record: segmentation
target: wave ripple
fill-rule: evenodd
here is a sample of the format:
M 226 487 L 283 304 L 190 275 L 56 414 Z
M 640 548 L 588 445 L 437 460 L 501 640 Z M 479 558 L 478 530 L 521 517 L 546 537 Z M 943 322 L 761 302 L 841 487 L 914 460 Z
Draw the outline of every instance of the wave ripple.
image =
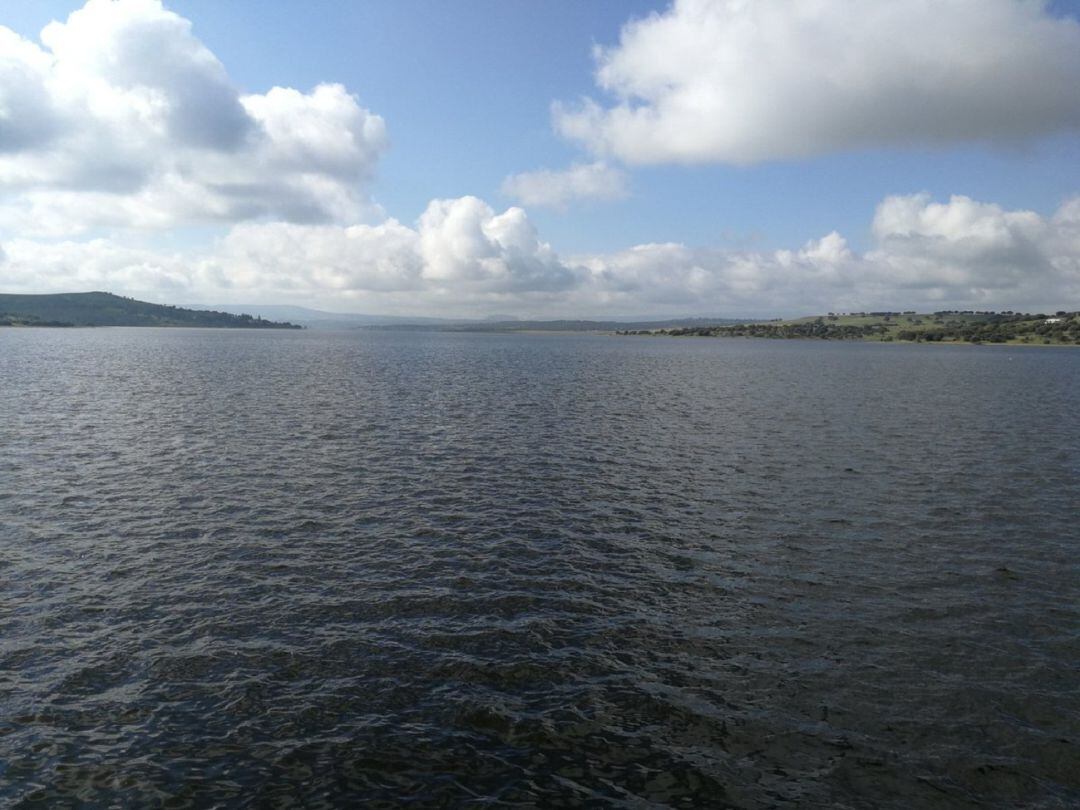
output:
M 27 329 L 0 333 L 0 674 L 0 800 L 8 806 L 335 806 L 362 801 L 370 806 L 876 807 L 1073 806 L 1080 802 L 1078 739 L 1080 424 L 1080 352 L 733 341 L 651 341 L 592 337 Z

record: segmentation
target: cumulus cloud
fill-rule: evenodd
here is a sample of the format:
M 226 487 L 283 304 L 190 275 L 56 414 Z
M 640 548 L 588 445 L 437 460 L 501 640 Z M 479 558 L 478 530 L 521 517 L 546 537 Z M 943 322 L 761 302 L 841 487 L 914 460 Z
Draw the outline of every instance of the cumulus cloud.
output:
M 251 223 L 234 226 L 211 255 L 197 263 L 207 278 L 216 278 L 219 287 L 240 290 L 268 290 L 320 295 L 327 293 L 401 293 L 460 296 L 466 298 L 480 294 L 505 295 L 564 289 L 574 284 L 573 273 L 560 262 L 550 246 L 541 242 L 523 210 L 513 207 L 500 215 L 476 197 L 431 201 L 413 229 L 391 219 L 378 225 L 310 226 L 285 223 Z
M 387 145 L 386 124 L 340 84 L 242 94 L 186 21 L 154 0 L 90 0 L 84 8 L 46 27 L 36 43 L 0 26 L 0 280 L 6 290 L 31 292 L 102 289 L 164 301 L 296 301 L 329 308 L 422 314 L 482 315 L 495 310 L 536 317 L 774 313 L 901 307 L 1056 308 L 1080 297 L 1080 200 L 1069 201 L 1050 217 L 957 196 L 943 203 L 922 195 L 888 197 L 873 215 L 874 248 L 859 254 L 836 232 L 791 249 L 744 252 L 657 242 L 607 254 L 561 257 L 543 240 L 523 208 L 497 211 L 478 197 L 433 200 L 412 225 L 385 218 L 363 191 Z M 724 160 L 742 162 L 886 143 L 941 142 L 970 137 L 1017 139 L 1080 123 L 1080 30 L 1074 22 L 1051 19 L 1041 3 L 999 0 L 912 0 L 904 3 L 834 0 L 792 4 L 778 0 L 679 0 L 669 11 L 628 25 L 617 48 L 598 51 L 600 85 L 618 98 L 609 109 L 592 102 L 556 113 L 560 128 L 603 154 L 632 162 Z M 507 178 L 503 192 L 531 205 L 565 206 L 575 200 L 613 198 L 626 194 L 626 174 L 603 159 L 562 170 L 528 172 Z M 132 229 L 165 229 L 192 223 L 219 223 L 213 244 L 169 252 L 86 236 L 107 227 L 152 245 Z
M 502 185 L 502 193 L 526 205 L 564 209 L 571 201 L 592 199 L 601 200 L 613 200 L 627 196 L 627 177 L 625 172 L 602 161 L 586 164 L 576 164 L 562 171 L 540 170 L 512 175 L 506 178 Z
M 465 291 L 472 289 L 530 292 L 567 288 L 573 284 L 573 273 L 562 264 L 550 246 L 540 241 L 534 227 L 523 210 L 516 207 L 498 215 L 483 201 L 473 196 L 456 199 L 432 201 L 418 221 L 419 248 L 424 267 L 423 278 L 429 284 Z
M 44 28 L 38 44 L 0 27 L 0 228 L 23 233 L 63 236 L 96 227 L 167 227 L 185 223 L 232 222 L 260 218 L 300 222 L 355 222 L 378 213 L 362 191 L 387 143 L 385 124 L 339 84 L 320 85 L 307 93 L 278 86 L 263 94 L 240 94 L 215 56 L 193 35 L 189 21 L 162 7 L 160 0 L 89 0 L 85 7 Z
M 221 63 L 192 35 L 190 23 L 149 0 L 127 0 L 121 3 L 94 0 L 70 15 L 66 23 L 52 22 L 41 31 L 41 41 L 51 54 L 53 86 L 60 97 L 78 88 L 87 91 L 89 108 L 106 116 L 142 113 L 145 122 L 154 126 L 173 144 L 214 149 L 231 149 L 240 146 L 251 125 Z
M 878 206 L 873 223 L 876 246 L 860 255 L 836 231 L 793 250 L 747 252 L 688 247 L 678 244 L 644 245 L 622 252 L 579 259 L 590 271 L 592 299 L 620 312 L 644 311 L 643 302 L 655 303 L 651 311 L 783 314 L 810 314 L 829 311 L 905 308 L 1055 309 L 1072 306 L 1080 293 L 1080 201 L 1070 201 L 1049 219 L 1027 211 L 1011 211 L 956 195 L 946 203 L 933 202 L 926 194 L 889 197 Z
M 897 287 L 925 290 L 931 297 L 947 298 L 962 290 L 970 300 L 1001 299 L 1011 295 L 1031 301 L 1046 287 L 1053 288 L 1057 274 L 1053 262 L 1080 250 L 1080 242 L 1071 242 L 1061 228 L 1031 211 L 1007 211 L 996 205 L 981 203 L 964 196 L 953 196 L 948 203 L 935 203 L 925 194 L 905 197 L 889 197 L 879 205 L 873 223 L 873 231 L 880 246 L 866 257 L 888 269 L 891 279 Z
M 50 142 L 60 128 L 59 115 L 50 102 L 46 81 L 50 66 L 49 58 L 38 48 L 5 27 L 0 27 L 0 155 L 20 151 L 36 143 Z
M 416 290 L 420 285 L 422 266 L 416 231 L 391 219 L 377 225 L 317 226 L 276 222 L 240 224 L 232 228 L 213 253 L 198 265 L 206 275 L 217 280 L 217 286 L 243 291 L 256 290 L 309 294 L 314 291 L 324 294 L 361 291 L 391 292 Z
M 237 224 L 209 250 L 181 255 L 123 248 L 104 240 L 52 243 L 18 239 L 5 242 L 0 268 L 8 288 L 32 290 L 107 289 L 172 301 L 295 301 L 331 309 L 470 316 L 496 311 L 535 317 L 719 314 L 811 314 L 825 311 L 900 308 L 1056 309 L 1071 306 L 1080 296 L 1080 199 L 1068 201 L 1049 217 L 956 196 L 942 203 L 920 194 L 883 199 L 873 216 L 874 248 L 858 253 L 835 231 L 796 248 L 767 251 L 735 251 L 670 243 L 643 244 L 612 253 L 561 258 L 541 239 L 522 208 L 498 213 L 476 197 L 432 201 L 412 227 L 390 220 L 378 225 L 313 225 L 277 222 Z
M 597 85 L 615 98 L 610 106 L 588 98 L 576 105 L 555 104 L 553 113 L 556 130 L 600 154 L 636 164 L 723 162 L 743 164 L 869 147 L 947 144 L 962 141 L 1011 143 L 1080 125 L 1080 27 L 1075 20 L 1051 17 L 1044 2 L 1030 0 L 820 0 L 798 4 L 785 0 L 676 0 L 668 11 L 627 23 L 616 46 L 595 49 Z
M 181 295 L 204 283 L 193 257 L 121 246 L 110 240 L 98 239 L 82 241 L 40 242 L 15 238 L 5 243 L 5 254 L 0 260 L 5 292 L 33 292 L 37 293 L 106 290 L 127 294 L 167 299 L 172 303 Z
M 748 314 L 827 311 L 838 307 L 837 300 L 846 305 L 849 294 L 866 294 L 866 283 L 856 283 L 869 266 L 848 248 L 845 240 L 834 232 L 818 240 L 811 240 L 799 249 L 764 252 L 729 251 L 713 248 L 693 248 L 677 243 L 645 244 L 612 254 L 578 258 L 590 270 L 589 285 L 591 296 L 609 310 L 625 312 Z

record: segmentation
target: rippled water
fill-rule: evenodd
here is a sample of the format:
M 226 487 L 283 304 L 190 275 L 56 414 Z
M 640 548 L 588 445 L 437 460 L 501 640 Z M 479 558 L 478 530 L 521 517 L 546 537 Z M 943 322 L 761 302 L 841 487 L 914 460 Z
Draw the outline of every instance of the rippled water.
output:
M 1080 351 L 723 340 L 371 333 L 12 329 L 0 331 L 0 797 L 4 806 L 244 806 L 413 805 L 837 807 L 1073 806 L 1080 802 Z

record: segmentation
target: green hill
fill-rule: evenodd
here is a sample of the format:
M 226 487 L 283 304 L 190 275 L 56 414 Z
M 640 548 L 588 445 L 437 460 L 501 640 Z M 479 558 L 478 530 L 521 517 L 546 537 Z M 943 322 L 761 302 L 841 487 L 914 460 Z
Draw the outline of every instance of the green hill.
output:
M 213 311 L 200 311 L 139 301 L 103 292 L 32 295 L 0 294 L 0 326 L 145 326 L 296 329 L 301 328 L 290 323 L 273 322 L 248 315 L 236 315 Z
M 748 337 L 876 341 L 881 342 L 982 343 L 1052 345 L 1080 345 L 1080 312 L 1059 311 L 1052 315 L 1013 312 L 943 311 L 924 313 L 905 311 L 838 314 L 732 325 L 716 325 L 676 329 L 625 332 L 621 334 L 659 334 L 675 336 Z

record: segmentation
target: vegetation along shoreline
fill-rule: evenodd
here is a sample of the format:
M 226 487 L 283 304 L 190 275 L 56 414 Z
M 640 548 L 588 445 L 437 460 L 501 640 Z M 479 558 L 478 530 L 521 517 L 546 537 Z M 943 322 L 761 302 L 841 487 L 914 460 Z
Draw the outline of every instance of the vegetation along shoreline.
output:
M 618 331 L 618 335 L 641 335 L 683 337 L 749 337 L 779 339 L 849 340 L 879 342 L 1033 345 L 1080 345 L 1080 312 L 1059 311 L 1051 315 L 1037 313 L 944 310 L 931 313 L 918 313 L 913 311 L 836 313 L 788 320 L 758 321 L 734 324 L 667 329 Z

